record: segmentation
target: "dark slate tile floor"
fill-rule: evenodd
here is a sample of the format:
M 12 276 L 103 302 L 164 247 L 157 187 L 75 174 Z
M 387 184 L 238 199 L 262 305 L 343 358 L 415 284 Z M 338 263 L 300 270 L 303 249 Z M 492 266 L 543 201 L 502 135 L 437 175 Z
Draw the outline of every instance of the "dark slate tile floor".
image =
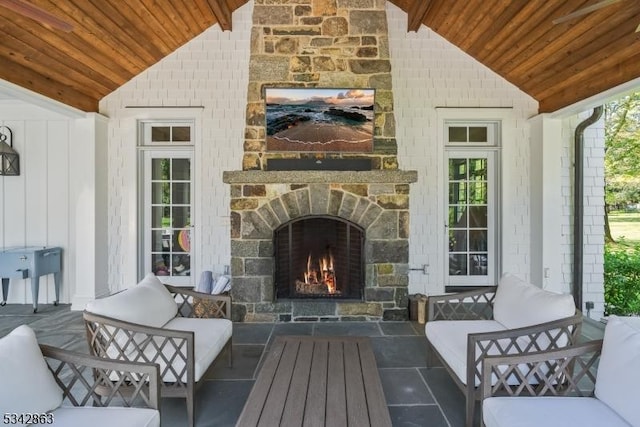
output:
M 234 426 L 238 418 L 261 366 L 265 351 L 277 335 L 342 335 L 370 337 L 378 365 L 381 379 L 394 427 L 462 427 L 464 420 L 464 396 L 442 367 L 426 368 L 427 348 L 423 325 L 413 322 L 320 322 L 316 323 L 234 323 L 233 354 L 233 367 L 228 368 L 226 356 L 221 356 L 196 394 L 196 427 L 221 427 Z M 28 324 L 34 328 L 40 342 L 81 352 L 88 352 L 82 320 L 81 312 L 70 311 L 69 305 L 56 306 L 41 304 L 37 313 L 33 315 L 31 305 L 8 305 L 0 308 L 0 338 L 20 324 Z M 184 400 L 175 398 L 162 400 L 162 427 L 180 427 L 186 425 L 186 410 Z M 582 333 L 586 340 L 602 337 L 602 326 L 595 322 L 585 322 Z

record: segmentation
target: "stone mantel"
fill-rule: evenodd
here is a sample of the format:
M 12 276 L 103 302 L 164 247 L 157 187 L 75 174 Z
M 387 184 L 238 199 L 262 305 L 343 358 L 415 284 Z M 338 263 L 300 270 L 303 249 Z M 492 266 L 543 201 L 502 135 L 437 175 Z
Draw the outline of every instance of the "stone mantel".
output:
M 417 182 L 417 171 L 387 170 L 357 171 L 255 171 L 223 171 L 223 182 L 230 184 L 258 184 L 281 183 L 360 183 L 364 184 L 369 183 L 392 183 L 405 184 Z

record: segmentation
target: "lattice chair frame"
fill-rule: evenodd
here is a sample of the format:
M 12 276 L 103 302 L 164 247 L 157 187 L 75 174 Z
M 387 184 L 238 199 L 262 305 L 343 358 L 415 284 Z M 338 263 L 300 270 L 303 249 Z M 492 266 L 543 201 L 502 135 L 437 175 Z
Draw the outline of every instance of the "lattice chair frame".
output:
M 489 320 L 493 319 L 493 305 L 497 286 L 492 286 L 475 290 L 445 295 L 429 296 L 428 301 L 428 321 L 439 320 Z
M 497 396 L 556 396 L 593 397 L 595 388 L 597 367 L 602 348 L 603 340 L 595 340 L 586 343 L 560 349 L 519 355 L 501 356 L 489 356 L 484 359 L 482 371 L 482 399 Z
M 99 357 L 121 360 L 158 364 L 160 369 L 162 397 L 186 397 L 189 425 L 193 427 L 195 416 L 195 393 L 201 382 L 195 382 L 195 337 L 194 332 L 151 327 L 123 321 L 85 311 L 83 314 L 88 344 L 92 354 Z M 187 289 L 165 285 L 175 298 L 178 305 L 177 317 L 202 318 L 225 318 L 231 320 L 231 298 L 227 296 L 205 294 Z M 228 356 L 228 365 L 232 366 L 232 338 L 230 338 L 221 352 L 227 351 Z M 201 377 L 205 378 L 213 367 L 213 363 Z
M 136 407 L 148 407 L 159 411 L 160 383 L 159 367 L 155 364 L 131 362 L 114 361 L 40 344 L 40 349 L 57 383 L 63 391 L 63 399 L 67 401 L 74 406 L 84 406 L 91 405 L 97 407 L 115 406 Z
M 466 386 L 460 382 L 459 386 L 466 392 L 467 426 L 472 424 L 476 400 L 481 400 L 481 396 L 483 380 L 482 372 L 484 361 L 490 356 L 504 356 L 516 354 L 525 354 L 559 349 L 576 345 L 581 335 L 583 313 L 577 310 L 574 315 L 567 318 L 526 327 L 493 332 L 469 334 L 467 340 Z M 458 376 L 452 375 L 458 381 Z M 476 388 L 476 381 L 480 383 Z
M 555 321 L 521 328 L 485 333 L 469 334 L 467 343 L 466 384 L 461 381 L 438 351 L 433 346 L 427 356 L 429 366 L 434 366 L 434 356 L 440 360 L 461 390 L 465 393 L 466 405 L 466 426 L 473 425 L 475 402 L 481 400 L 482 370 L 483 360 L 489 355 L 503 355 L 551 350 L 577 344 L 581 333 L 582 313 L 578 309 L 573 316 Z M 493 309 L 497 285 L 469 291 L 436 296 L 429 296 L 428 321 L 441 320 L 493 320 Z M 481 385 L 476 387 L 477 381 Z
M 178 315 L 182 317 L 199 318 L 222 318 L 231 319 L 231 297 L 227 295 L 211 295 L 183 288 L 164 284 L 165 286 L 174 297 L 178 305 Z

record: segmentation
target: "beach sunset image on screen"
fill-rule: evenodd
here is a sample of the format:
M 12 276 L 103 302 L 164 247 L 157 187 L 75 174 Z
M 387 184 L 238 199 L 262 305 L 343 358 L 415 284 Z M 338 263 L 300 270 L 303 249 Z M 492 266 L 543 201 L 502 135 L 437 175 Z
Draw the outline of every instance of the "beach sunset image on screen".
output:
M 373 147 L 374 100 L 375 89 L 265 88 L 266 108 L 267 150 L 272 151 L 371 152 Z

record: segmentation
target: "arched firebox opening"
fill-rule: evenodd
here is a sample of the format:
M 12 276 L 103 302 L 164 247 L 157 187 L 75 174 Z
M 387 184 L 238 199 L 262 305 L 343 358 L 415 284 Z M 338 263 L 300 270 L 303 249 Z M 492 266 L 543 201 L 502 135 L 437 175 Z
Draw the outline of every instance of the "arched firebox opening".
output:
M 329 216 L 309 216 L 293 220 L 280 226 L 274 233 L 275 265 L 275 298 L 315 298 L 362 299 L 364 284 L 364 244 L 365 234 L 362 228 L 342 218 Z

